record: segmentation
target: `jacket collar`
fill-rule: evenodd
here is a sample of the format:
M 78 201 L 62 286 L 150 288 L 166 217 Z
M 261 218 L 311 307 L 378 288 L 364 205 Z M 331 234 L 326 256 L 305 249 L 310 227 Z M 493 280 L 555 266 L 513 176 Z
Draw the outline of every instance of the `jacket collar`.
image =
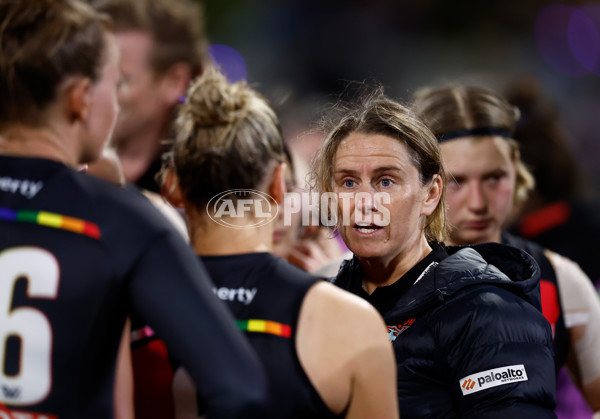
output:
M 447 246 L 449 256 L 436 266 L 426 270 L 420 280 L 407 291 L 384 317 L 386 319 L 402 319 L 415 316 L 419 313 L 450 298 L 459 291 L 465 288 L 477 285 L 488 284 L 506 289 L 524 299 L 540 310 L 539 282 L 540 272 L 537 264 L 532 257 L 520 249 L 496 243 L 488 243 L 472 246 Z M 362 275 L 362 269 L 358 260 L 355 256 L 352 260 L 344 261 L 337 276 L 333 282 L 348 291 L 352 280 Z

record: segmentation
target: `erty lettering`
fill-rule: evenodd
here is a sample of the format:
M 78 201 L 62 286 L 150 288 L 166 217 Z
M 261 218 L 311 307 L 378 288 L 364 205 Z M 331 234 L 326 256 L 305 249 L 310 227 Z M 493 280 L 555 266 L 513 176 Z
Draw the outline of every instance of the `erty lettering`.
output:
M 253 300 L 257 292 L 257 288 L 248 289 L 241 287 L 237 288 L 219 287 L 213 287 L 213 291 L 218 298 L 225 301 L 239 301 L 245 305 L 249 305 Z
M 9 177 L 4 177 L 0 177 L 0 191 L 16 194 L 18 193 L 27 198 L 31 199 L 36 196 L 43 187 L 43 181 L 34 181 L 23 179 L 16 179 Z

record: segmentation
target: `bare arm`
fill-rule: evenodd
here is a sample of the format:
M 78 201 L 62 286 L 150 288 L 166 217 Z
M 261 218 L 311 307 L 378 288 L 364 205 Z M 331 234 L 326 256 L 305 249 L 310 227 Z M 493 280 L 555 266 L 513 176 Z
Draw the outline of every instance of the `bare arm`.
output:
M 575 262 L 552 252 L 546 252 L 555 269 L 565 323 L 569 336 L 569 357 L 567 364 L 570 374 L 581 391 L 585 399 L 594 412 L 600 413 L 600 301 L 591 281 Z
M 568 329 L 570 339 L 573 343 L 566 364 L 569 374 L 574 382 L 576 383 L 584 398 L 592 410 L 600 417 L 600 375 L 592 378 L 585 381 L 583 373 L 590 374 L 586 371 L 585 358 L 589 356 L 595 356 L 592 354 L 585 354 L 586 350 L 585 345 L 585 339 L 586 329 L 592 326 L 586 327 L 582 325 L 578 325 Z
M 359 321 L 364 322 L 362 335 L 355 338 L 378 344 L 363 348 L 357 353 L 352 361 L 353 366 L 352 397 L 347 413 L 346 418 L 363 418 L 368 417 L 391 418 L 399 417 L 396 385 L 396 365 L 391 343 L 387 337 L 385 325 L 375 310 L 369 310 L 372 314 L 360 313 L 361 319 L 355 318 L 350 324 Z
M 119 349 L 115 378 L 114 399 L 114 419 L 133 419 L 135 416 L 134 411 L 133 394 L 134 390 L 133 385 L 133 375 L 131 355 L 130 344 L 130 338 L 131 322 L 127 318 L 123 332 Z
M 399 418 L 396 385 L 396 365 L 391 345 L 387 337 L 384 322 L 374 308 L 363 300 L 330 284 L 322 282 L 315 285 L 308 293 L 304 301 L 299 318 L 296 346 L 301 363 L 314 386 L 327 406 L 335 413 L 346 412 L 346 418 L 376 417 L 381 418 Z

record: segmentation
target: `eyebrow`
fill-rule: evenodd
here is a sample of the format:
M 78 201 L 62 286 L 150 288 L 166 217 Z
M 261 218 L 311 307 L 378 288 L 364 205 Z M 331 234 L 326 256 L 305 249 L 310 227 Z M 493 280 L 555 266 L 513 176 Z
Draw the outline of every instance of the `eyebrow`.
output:
M 384 166 L 376 168 L 372 171 L 375 173 L 380 173 L 384 172 L 391 171 L 401 172 L 403 170 L 399 167 L 395 166 Z M 354 174 L 358 173 L 358 171 L 351 169 L 346 169 L 342 168 L 335 171 L 334 174 Z
M 398 172 L 402 171 L 402 169 L 401 167 L 393 166 L 383 166 L 374 170 L 375 174 L 376 173 L 391 171 L 398 171 Z
M 484 172 L 480 174 L 477 178 L 480 179 L 485 179 L 491 176 L 507 174 L 508 170 L 504 168 L 495 168 Z M 447 176 L 449 180 L 464 180 L 470 178 L 469 174 L 462 172 L 447 172 Z

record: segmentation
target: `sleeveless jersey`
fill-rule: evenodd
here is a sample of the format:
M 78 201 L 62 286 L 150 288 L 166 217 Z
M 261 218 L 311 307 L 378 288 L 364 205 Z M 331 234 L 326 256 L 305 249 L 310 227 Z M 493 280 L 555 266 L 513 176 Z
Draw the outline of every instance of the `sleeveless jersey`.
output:
M 530 241 L 514 235 L 504 232 L 502 235 L 502 243 L 514 246 L 523 250 L 532 256 L 538 264 L 541 272 L 540 285 L 540 290 L 542 306 L 542 313 L 551 326 L 552 330 L 555 355 L 555 365 L 557 373 L 565 363 L 567 358 L 569 345 L 569 338 L 564 324 L 563 311 L 559 296 L 558 285 L 555 272 L 550 261 L 545 254 L 543 248 L 536 243 Z
M 240 329 L 244 331 L 265 367 L 271 390 L 274 418 L 316 418 L 335 417 L 324 403 L 310 382 L 299 361 L 295 346 L 295 334 L 300 308 L 307 292 L 319 279 L 268 253 L 252 253 L 240 255 L 201 257 L 214 283 L 214 292 L 232 310 Z
M 589 250 L 597 247 L 597 238 L 600 231 L 600 202 L 596 200 L 582 200 L 558 201 L 550 204 L 522 217 L 512 231 L 549 249 L 578 263 L 595 285 L 600 291 L 600 265 L 596 253 Z
M 241 343 L 231 315 L 213 295 L 206 272 L 180 236 L 144 197 L 71 169 L 61 163 L 43 159 L 0 156 L 0 417 L 19 417 L 41 419 L 105 419 L 113 417 L 113 393 L 115 362 L 126 315 L 136 314 L 161 334 L 179 359 L 195 371 L 194 375 L 215 383 L 216 388 L 232 388 L 239 377 L 230 363 L 234 353 L 226 354 L 233 342 Z M 205 364 L 210 365 L 203 374 L 199 373 Z M 214 337 L 231 336 L 223 341 Z M 238 353 L 240 360 L 247 353 Z

